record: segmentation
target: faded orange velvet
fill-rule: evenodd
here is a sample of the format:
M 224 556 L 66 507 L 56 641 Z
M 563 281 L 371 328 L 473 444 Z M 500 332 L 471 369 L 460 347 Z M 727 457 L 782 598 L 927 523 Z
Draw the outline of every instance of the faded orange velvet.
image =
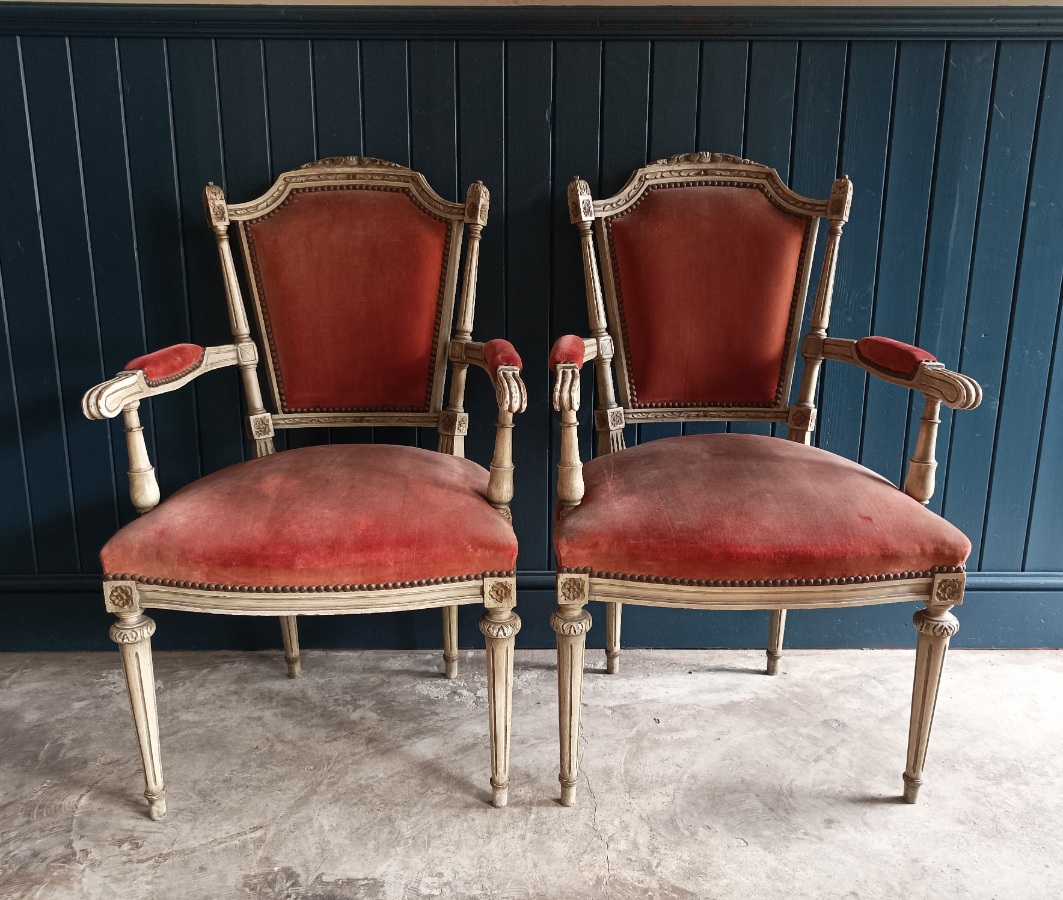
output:
M 964 564 L 971 544 L 959 530 L 869 470 L 826 451 L 773 437 L 741 434 L 710 434 L 657 440 L 589 461 L 584 468 L 586 490 L 583 503 L 556 523 L 554 544 L 561 567 L 705 581 L 823 579 L 891 574 Z
M 484 343 L 483 348 L 484 359 L 489 372 L 493 378 L 497 372 L 498 368 L 503 366 L 516 367 L 519 371 L 522 367 L 522 361 L 514 347 L 509 341 L 502 339 L 494 339 Z
M 488 472 L 469 460 L 416 448 L 386 445 L 340 444 L 296 449 L 238 464 L 207 476 L 176 493 L 153 510 L 120 530 L 100 551 L 104 573 L 181 581 L 246 586 L 305 586 L 390 583 L 514 569 L 518 545 L 510 522 L 486 501 Z
M 678 403 L 721 404 L 768 404 L 775 400 L 806 222 L 780 211 L 756 188 L 696 186 L 650 190 L 633 210 L 606 221 L 614 252 L 631 371 L 638 405 Z
M 281 211 L 249 226 L 281 377 L 286 410 L 391 408 L 425 409 L 446 241 L 447 225 L 422 211 L 405 192 L 359 189 L 295 192 Z
M 199 365 L 204 355 L 204 347 L 188 343 L 181 343 L 135 358 L 126 364 L 125 371 L 143 370 L 146 380 L 150 383 L 180 375 L 193 369 Z
M 563 335 L 556 340 L 552 348 L 549 359 L 550 370 L 556 372 L 557 365 L 561 363 L 572 363 L 581 369 L 584 361 L 585 347 L 583 339 L 574 335 Z
M 914 375 L 920 363 L 928 361 L 936 361 L 936 356 L 920 348 L 890 338 L 878 336 L 871 336 L 859 339 L 856 343 L 858 353 L 865 360 L 881 368 L 900 376 L 910 377 Z

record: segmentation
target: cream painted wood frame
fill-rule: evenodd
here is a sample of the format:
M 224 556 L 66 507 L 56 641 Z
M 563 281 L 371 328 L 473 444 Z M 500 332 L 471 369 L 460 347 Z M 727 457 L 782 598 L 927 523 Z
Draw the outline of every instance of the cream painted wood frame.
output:
M 131 496 L 138 512 L 144 514 L 159 504 L 160 492 L 147 451 L 138 411 L 142 399 L 182 388 L 197 377 L 218 368 L 238 365 L 248 407 L 247 427 L 258 457 L 274 454 L 274 428 L 374 425 L 435 426 L 439 432 L 439 452 L 463 457 L 469 418 L 463 407 L 467 368 L 471 364 L 487 369 L 482 343 L 472 341 L 480 236 L 489 214 L 489 191 L 479 181 L 469 188 L 465 204 L 450 203 L 437 195 L 420 174 L 397 164 L 359 156 L 325 159 L 282 174 L 266 194 L 246 204 L 228 204 L 221 188 L 210 183 L 204 191 L 205 212 L 218 246 L 234 344 L 207 348 L 200 364 L 176 378 L 150 384 L 142 371 L 126 371 L 87 392 L 81 406 L 90 420 L 124 416 Z M 338 189 L 381 188 L 406 191 L 419 206 L 448 223 L 449 235 L 429 403 L 423 412 L 351 410 L 305 413 L 284 413 L 271 358 L 266 361 L 276 409 L 265 410 L 257 374 L 258 348 L 252 337 L 228 236 L 230 223 L 237 223 L 244 237 L 247 222 L 275 210 L 292 191 L 327 186 Z M 515 572 L 486 572 L 464 577 L 395 584 L 353 585 L 325 592 L 295 585 L 266 591 L 186 583 L 148 584 L 131 580 L 104 580 L 105 607 L 118 618 L 109 633 L 120 649 L 142 758 L 151 818 L 162 819 L 166 810 L 150 640 L 156 625 L 143 611 L 150 608 L 280 617 L 289 677 L 301 673 L 297 616 L 384 612 L 439 607 L 443 610 L 444 663 L 446 678 L 457 676 L 457 606 L 482 603 L 486 610 L 479 627 L 486 640 L 493 803 L 500 808 L 507 803 L 514 641 L 518 630 Z M 526 408 L 526 392 L 517 367 L 501 366 L 492 379 L 498 405 L 494 453 L 490 468 L 487 499 L 507 518 L 513 493 L 512 417 Z M 469 229 L 456 329 L 450 339 L 463 226 Z M 452 365 L 450 401 L 443 409 L 443 382 L 448 358 Z M 249 277 L 260 326 L 265 324 L 255 278 Z M 246 239 L 242 242 L 250 276 L 251 262 Z
M 933 494 L 936 440 L 941 403 L 953 409 L 973 409 L 981 402 L 978 383 L 935 362 L 922 362 L 908 379 L 875 367 L 858 354 L 855 341 L 826 337 L 840 238 L 850 210 L 853 186 L 846 176 L 834 181 L 829 200 L 813 200 L 791 192 L 772 168 L 726 154 L 689 152 L 638 169 L 615 197 L 595 201 L 585 180 L 573 179 L 568 193 L 570 218 L 580 231 L 591 338 L 584 340 L 584 362 L 594 361 L 599 404 L 594 415 L 599 454 L 623 451 L 625 422 L 731 420 L 787 422 L 789 440 L 809 444 L 816 417 L 815 396 L 819 372 L 824 358 L 851 363 L 886 381 L 924 394 L 925 405 L 916 447 L 908 469 L 903 491 L 925 504 Z M 737 185 L 755 185 L 778 207 L 807 220 L 806 241 L 794 296 L 793 327 L 785 356 L 781 393 L 772 407 L 685 406 L 669 408 L 632 408 L 623 353 L 625 344 L 606 232 L 608 218 L 629 208 L 648 190 L 661 185 Z M 557 571 L 557 609 L 551 617 L 558 649 L 561 803 L 572 805 L 578 773 L 577 752 L 585 644 L 592 619 L 584 607 L 589 600 L 605 602 L 607 672 L 619 672 L 621 604 L 707 609 L 772 610 L 766 671 L 777 674 L 787 608 L 827 608 L 914 601 L 926 604 L 913 615 L 918 634 L 904 799 L 914 804 L 919 789 L 944 656 L 959 623 L 950 610 L 963 601 L 964 571 L 909 572 L 866 579 L 828 579 L 802 584 L 763 582 L 702 583 L 609 572 Z M 581 502 L 584 490 L 577 431 L 580 390 L 579 369 L 574 363 L 558 364 L 552 402 L 561 415 L 561 451 L 558 480 L 559 509 L 562 517 Z M 788 403 L 817 224 L 822 217 L 828 221 L 828 235 L 808 334 L 801 345 L 805 364 L 796 404 Z M 612 360 L 619 354 L 618 379 L 620 403 L 614 390 Z M 603 258 L 604 292 L 597 258 L 594 233 Z

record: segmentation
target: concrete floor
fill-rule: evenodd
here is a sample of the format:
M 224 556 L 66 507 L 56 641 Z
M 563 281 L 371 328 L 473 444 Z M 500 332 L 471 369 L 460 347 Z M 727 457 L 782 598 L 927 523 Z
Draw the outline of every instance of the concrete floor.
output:
M 900 651 L 794 651 L 784 657 L 780 678 L 762 676 L 763 653 L 625 651 L 621 675 L 605 676 L 601 651 L 590 653 L 585 689 L 583 762 L 576 808 L 557 805 L 556 690 L 551 652 L 518 652 L 510 804 L 504 811 L 489 807 L 486 700 L 482 653 L 462 653 L 463 673 L 452 683 L 441 678 L 439 653 L 305 652 L 303 678 L 289 682 L 279 653 L 163 653 L 155 655 L 169 815 L 163 824 L 147 819 L 139 761 L 116 654 L 0 655 L 0 896 L 7 898 L 261 898 L 297 900 L 453 897 L 670 898 L 1046 898 L 1063 896 L 1063 651 L 954 651 L 948 661 L 923 794 L 913 808 L 899 803 L 913 653 Z

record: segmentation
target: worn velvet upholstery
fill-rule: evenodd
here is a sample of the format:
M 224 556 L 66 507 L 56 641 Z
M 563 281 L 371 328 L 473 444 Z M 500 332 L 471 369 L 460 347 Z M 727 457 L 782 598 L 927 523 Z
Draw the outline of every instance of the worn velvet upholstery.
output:
M 120 531 L 102 548 L 101 560 L 105 574 L 148 579 L 239 586 L 330 586 L 396 583 L 514 569 L 518 545 L 510 522 L 486 501 L 488 472 L 469 460 L 422 449 L 392 445 L 340 444 L 295 449 L 235 465 L 196 481 Z
M 634 405 L 711 404 L 765 405 L 774 403 L 782 374 L 793 299 L 806 228 L 805 221 L 779 210 L 761 191 L 751 187 L 687 186 L 650 189 L 634 207 L 605 221 L 611 247 Z
M 142 370 L 149 385 L 165 380 L 176 378 L 193 370 L 201 363 L 204 353 L 204 347 L 188 343 L 180 343 L 137 357 L 126 364 L 125 370 L 129 371 Z
M 449 226 L 418 206 L 406 191 L 353 188 L 337 190 L 294 190 L 282 208 L 247 225 L 257 283 L 264 299 L 268 342 L 279 372 L 284 410 L 427 409 Z
M 936 361 L 936 357 L 927 351 L 900 341 L 880 336 L 872 336 L 859 339 L 856 344 L 858 354 L 866 361 L 897 376 L 913 377 L 920 363 Z
M 483 346 L 483 355 L 489 372 L 493 378 L 497 373 L 498 369 L 503 366 L 516 367 L 519 371 L 522 367 L 522 361 L 514 346 L 509 341 L 502 339 L 493 339 L 486 342 Z
M 574 335 L 563 335 L 556 340 L 551 350 L 549 361 L 550 370 L 556 372 L 557 365 L 561 363 L 568 363 L 575 364 L 577 368 L 582 368 L 585 352 L 585 345 L 583 339 Z
M 567 568 L 707 581 L 833 579 L 891 574 L 963 565 L 970 551 L 970 542 L 959 530 L 870 470 L 820 449 L 774 437 L 739 434 L 710 434 L 657 440 L 589 461 L 584 468 L 586 492 L 582 503 L 557 521 L 554 540 L 559 564 Z

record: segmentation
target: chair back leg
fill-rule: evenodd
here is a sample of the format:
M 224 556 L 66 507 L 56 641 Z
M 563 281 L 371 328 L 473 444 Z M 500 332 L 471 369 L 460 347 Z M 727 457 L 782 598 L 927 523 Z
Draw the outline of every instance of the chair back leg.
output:
M 446 679 L 453 679 L 457 677 L 458 671 L 458 607 L 454 605 L 442 607 L 443 629 L 443 652 L 445 675 Z
M 287 665 L 288 678 L 297 678 L 301 672 L 301 664 L 297 616 L 285 616 L 280 618 L 285 660 Z
M 163 783 L 155 686 L 150 639 L 156 628 L 155 621 L 138 612 L 118 616 L 118 621 L 110 628 L 110 637 L 119 647 L 142 760 L 146 787 L 145 796 L 149 803 L 149 814 L 154 821 L 161 821 L 166 815 L 165 787 Z
M 607 602 L 606 607 L 606 668 L 607 674 L 615 674 L 619 673 L 622 604 L 618 602 Z
M 903 776 L 904 784 L 903 799 L 910 804 L 915 803 L 923 781 L 922 776 L 944 661 L 951 637 L 957 633 L 959 626 L 957 618 L 950 612 L 951 604 L 938 604 L 930 601 L 925 609 L 918 610 L 912 618 L 918 633 L 907 761 L 907 766 Z
M 770 618 L 769 637 L 767 652 L 767 662 L 766 673 L 773 676 L 777 674 L 779 661 L 781 657 L 783 644 L 787 610 L 771 610 Z

